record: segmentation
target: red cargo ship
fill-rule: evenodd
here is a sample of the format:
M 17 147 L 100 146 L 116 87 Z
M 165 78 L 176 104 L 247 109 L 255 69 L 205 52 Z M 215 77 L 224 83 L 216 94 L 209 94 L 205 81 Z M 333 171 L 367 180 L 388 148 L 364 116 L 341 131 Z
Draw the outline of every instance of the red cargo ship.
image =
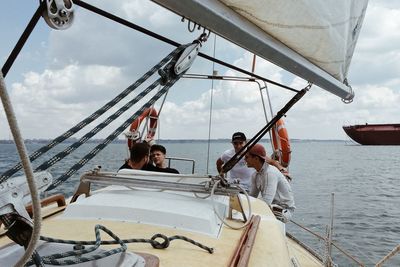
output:
M 367 124 L 363 125 L 357 125 L 343 126 L 344 131 L 346 132 L 348 136 L 358 143 L 362 145 L 400 145 L 400 124 Z

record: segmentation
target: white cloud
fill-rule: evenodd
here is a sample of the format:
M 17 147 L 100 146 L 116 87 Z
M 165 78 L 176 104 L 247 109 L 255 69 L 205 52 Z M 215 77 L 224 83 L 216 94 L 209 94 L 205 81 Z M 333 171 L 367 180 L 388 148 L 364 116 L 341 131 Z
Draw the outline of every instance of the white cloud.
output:
M 397 79 L 400 68 L 400 37 L 400 8 L 394 8 L 395 3 L 388 5 L 388 1 L 370 1 L 369 5 L 356 49 L 354 54 L 350 71 L 350 81 L 357 84 L 388 84 L 392 79 Z
M 33 138 L 52 138 L 63 132 L 96 110 L 133 82 L 174 48 L 81 8 L 77 8 L 74 25 L 66 31 L 53 31 L 39 41 L 38 51 L 27 48 L 25 57 L 19 60 L 35 65 L 28 61 L 42 56 L 45 63 L 36 69 L 23 73 L 19 81 L 9 86 L 9 91 L 26 137 Z M 400 15 L 397 2 L 383 1 L 371 1 L 350 68 L 349 79 L 356 93 L 353 104 L 345 105 L 335 96 L 314 87 L 289 111 L 285 120 L 290 136 L 294 138 L 339 139 L 346 138 L 340 126 L 350 123 L 375 123 L 398 122 L 398 109 L 400 81 L 398 75 L 400 68 Z M 228 138 L 233 131 L 244 130 L 249 137 L 265 125 L 259 88 L 256 84 L 240 82 L 225 82 L 215 81 L 213 91 L 212 138 Z M 210 93 L 211 83 L 194 80 L 179 82 L 170 92 L 162 111 L 161 122 L 161 138 L 207 138 L 210 112 Z M 97 0 L 93 4 L 174 40 L 183 43 L 196 38 L 199 33 L 189 34 L 185 23 L 181 23 L 179 17 L 149 1 L 103 1 Z M 239 67 L 251 70 L 253 55 L 217 37 L 216 57 Z M 306 87 L 306 82 L 257 57 L 255 72 L 264 77 L 300 89 Z M 295 93 L 268 84 L 274 112 L 278 111 Z M 212 63 L 198 58 L 190 72 L 195 73 L 210 74 Z M 212 34 L 210 39 L 203 48 L 203 52 L 212 55 L 214 39 Z M 214 65 L 219 74 L 243 76 L 218 65 Z M 8 131 L 1 131 L 0 138 L 8 138 Z M 4 112 L 0 110 L 1 125 L 5 123 Z M 116 124 L 120 123 L 125 119 L 121 117 Z
M 56 70 L 45 69 L 42 73 L 30 72 L 25 75 L 25 79 L 20 83 L 13 84 L 9 90 L 13 105 L 26 136 L 33 138 L 50 138 L 65 131 L 101 106 L 105 103 L 104 99 L 110 99 L 119 92 L 122 87 L 123 78 L 119 68 L 108 66 L 100 66 L 96 65 L 81 67 L 77 65 L 69 65 L 62 69 Z M 113 90 L 112 86 L 116 86 L 118 90 Z

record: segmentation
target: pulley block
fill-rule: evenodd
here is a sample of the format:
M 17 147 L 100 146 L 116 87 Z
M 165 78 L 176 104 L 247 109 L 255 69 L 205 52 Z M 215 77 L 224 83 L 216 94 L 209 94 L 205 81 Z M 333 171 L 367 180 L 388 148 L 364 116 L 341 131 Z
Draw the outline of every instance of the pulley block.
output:
M 72 24 L 74 17 L 73 5 L 72 0 L 46 0 L 46 8 L 42 15 L 48 25 L 52 28 L 58 30 L 64 30 L 70 27 Z

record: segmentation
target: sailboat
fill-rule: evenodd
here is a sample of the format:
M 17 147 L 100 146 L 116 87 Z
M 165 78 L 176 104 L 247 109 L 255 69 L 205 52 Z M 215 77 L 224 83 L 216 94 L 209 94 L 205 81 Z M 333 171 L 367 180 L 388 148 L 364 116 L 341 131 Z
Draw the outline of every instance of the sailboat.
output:
M 178 47 L 123 92 L 83 121 L 28 157 L 7 95 L 4 80 L 1 76 L 2 99 L 22 161 L 0 176 L 0 219 L 4 228 L 0 242 L 0 266 L 7 266 L 28 264 L 39 266 L 67 265 L 80 266 L 330 266 L 334 264 L 329 253 L 323 258 L 294 237 L 286 233 L 285 224 L 277 218 L 268 205 L 260 199 L 249 197 L 240 186 L 226 182 L 224 175 L 243 155 L 244 149 L 225 164 L 222 173 L 215 175 L 179 174 L 163 174 L 136 170 L 106 171 L 96 168 L 83 174 L 73 196 L 66 202 L 62 195 L 54 195 L 39 201 L 39 194 L 55 188 L 82 167 L 132 123 L 149 110 L 190 67 L 196 57 L 202 57 L 247 75 L 249 79 L 272 83 L 270 80 L 200 52 L 202 44 L 207 41 L 208 32 L 214 33 L 306 80 L 309 84 L 300 90 L 281 85 L 296 94 L 247 144 L 245 149 L 250 149 L 305 95 L 311 86 L 315 85 L 351 103 L 354 95 L 346 77 L 367 7 L 368 0 L 341 1 L 275 1 L 189 0 L 185 1 L 153 0 L 158 4 L 188 21 L 190 27 L 202 27 L 205 31 L 192 42 L 182 45 L 80 0 L 52 1 L 41 1 L 27 28 L 2 68 L 2 76 L 6 76 L 23 45 L 38 20 L 43 16 L 50 27 L 59 30 L 67 30 L 76 18 L 74 9 L 79 7 Z M 91 152 L 56 180 L 47 169 L 96 133 L 102 127 L 142 99 L 147 96 L 147 102 Z M 155 73 L 160 76 L 150 86 L 73 145 L 40 165 L 34 174 L 29 163 L 93 121 Z M 146 94 L 159 85 L 163 87 L 150 98 Z M 14 176 L 23 166 L 26 176 Z M 330 237 L 326 239 L 328 251 L 331 246 Z M 149 130 L 145 136 L 152 138 L 154 134 Z M 101 189 L 93 190 L 93 185 L 102 185 Z M 102 233 L 109 236 L 104 239 Z

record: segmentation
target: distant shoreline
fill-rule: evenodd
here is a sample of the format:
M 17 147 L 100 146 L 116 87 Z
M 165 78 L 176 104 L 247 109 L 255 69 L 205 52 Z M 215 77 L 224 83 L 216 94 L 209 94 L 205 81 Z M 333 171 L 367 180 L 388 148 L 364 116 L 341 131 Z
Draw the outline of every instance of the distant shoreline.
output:
M 164 143 L 206 143 L 209 141 L 206 139 L 161 139 L 157 142 Z M 291 139 L 291 142 L 345 142 L 346 140 L 333 139 L 329 140 L 315 139 Z M 51 142 L 51 139 L 26 139 L 25 142 L 27 144 L 47 144 Z M 211 143 L 220 142 L 226 142 L 228 143 L 232 141 L 229 139 L 211 139 L 210 141 Z M 61 143 L 75 143 L 80 139 L 73 138 L 69 138 Z M 104 141 L 104 139 L 93 139 L 86 142 L 88 143 L 100 143 Z M 14 144 L 14 140 L 0 140 L 0 144 Z M 117 139 L 111 142 L 113 143 L 126 143 L 126 140 Z M 270 142 L 270 139 L 262 139 L 263 142 Z

